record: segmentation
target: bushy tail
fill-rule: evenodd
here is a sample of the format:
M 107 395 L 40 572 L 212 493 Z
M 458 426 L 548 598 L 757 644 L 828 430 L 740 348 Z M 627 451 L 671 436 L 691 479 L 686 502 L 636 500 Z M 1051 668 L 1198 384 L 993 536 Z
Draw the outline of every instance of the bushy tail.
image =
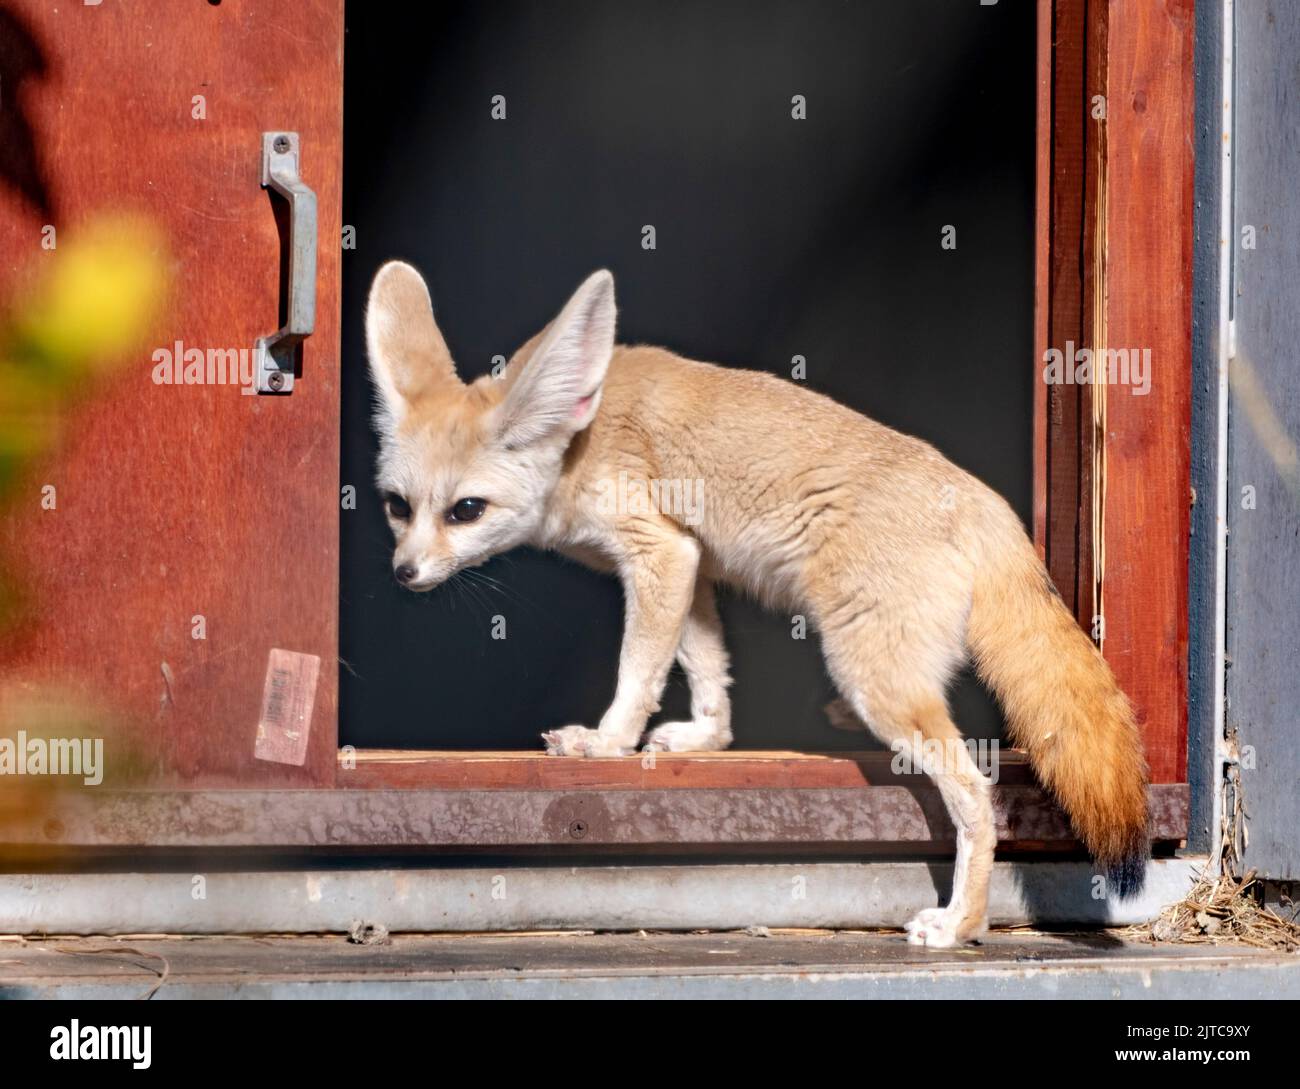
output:
M 1026 750 L 1037 775 L 1067 813 L 1078 836 L 1107 873 L 1110 889 L 1123 898 L 1141 890 L 1149 850 L 1146 764 L 1133 712 L 1106 662 L 1065 606 L 1028 542 L 1023 540 L 1008 552 L 989 557 L 976 580 L 967 637 L 978 673 L 1000 698 L 1014 743 Z

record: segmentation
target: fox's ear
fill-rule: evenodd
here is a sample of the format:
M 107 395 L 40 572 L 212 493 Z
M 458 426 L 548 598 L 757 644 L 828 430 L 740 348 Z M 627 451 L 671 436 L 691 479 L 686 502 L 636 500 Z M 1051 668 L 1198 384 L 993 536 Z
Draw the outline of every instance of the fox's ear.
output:
M 400 416 L 405 406 L 418 400 L 439 385 L 458 382 L 451 356 L 435 321 L 429 291 L 422 277 L 412 266 L 400 261 L 390 261 L 381 267 L 373 280 L 366 312 L 366 337 L 370 370 L 379 393 L 381 408 L 392 418 Z
M 589 426 L 598 408 L 603 382 L 613 350 L 616 313 L 613 276 L 603 269 L 588 277 L 549 326 L 518 374 L 497 411 L 497 433 L 507 447 L 521 447 L 556 434 L 573 435 Z

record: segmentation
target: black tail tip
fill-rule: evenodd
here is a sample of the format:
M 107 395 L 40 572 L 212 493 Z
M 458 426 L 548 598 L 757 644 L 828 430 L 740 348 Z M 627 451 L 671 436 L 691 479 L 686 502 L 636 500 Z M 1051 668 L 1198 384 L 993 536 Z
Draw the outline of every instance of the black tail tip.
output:
M 1127 900 L 1139 894 L 1144 887 L 1147 870 L 1147 857 L 1145 853 L 1131 855 L 1118 861 L 1108 864 L 1106 876 L 1108 888 L 1116 894 L 1120 900 Z

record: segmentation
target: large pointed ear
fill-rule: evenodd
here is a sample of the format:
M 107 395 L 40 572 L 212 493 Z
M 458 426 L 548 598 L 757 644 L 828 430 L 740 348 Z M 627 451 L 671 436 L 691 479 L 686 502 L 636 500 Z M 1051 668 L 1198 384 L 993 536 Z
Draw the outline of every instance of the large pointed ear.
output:
M 430 295 L 422 276 L 411 266 L 401 261 L 390 261 L 381 267 L 373 280 L 366 312 L 366 336 L 370 370 L 379 394 L 381 409 L 394 419 L 400 416 L 406 407 L 440 385 L 458 381 L 450 354 L 434 319 Z
M 557 317 L 551 322 L 497 409 L 497 433 L 504 444 L 514 449 L 556 434 L 573 435 L 590 425 L 599 405 L 603 382 L 613 350 L 616 313 L 613 276 L 607 270 L 595 272 L 581 285 Z

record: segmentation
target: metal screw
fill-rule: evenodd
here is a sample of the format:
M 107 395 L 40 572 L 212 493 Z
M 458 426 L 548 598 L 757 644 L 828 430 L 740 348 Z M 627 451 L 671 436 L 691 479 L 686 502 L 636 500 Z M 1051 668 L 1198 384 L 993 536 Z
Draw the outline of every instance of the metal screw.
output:
M 269 375 L 267 380 L 269 388 L 274 392 L 279 392 L 284 388 L 285 382 L 284 374 L 280 371 L 274 371 Z
M 289 151 L 291 146 L 291 142 L 288 136 L 284 135 L 277 135 L 273 141 L 273 148 L 275 152 L 283 154 Z
M 587 832 L 587 827 L 586 822 L 579 820 L 574 820 L 569 826 L 569 832 L 572 838 L 577 839 L 584 838 Z

